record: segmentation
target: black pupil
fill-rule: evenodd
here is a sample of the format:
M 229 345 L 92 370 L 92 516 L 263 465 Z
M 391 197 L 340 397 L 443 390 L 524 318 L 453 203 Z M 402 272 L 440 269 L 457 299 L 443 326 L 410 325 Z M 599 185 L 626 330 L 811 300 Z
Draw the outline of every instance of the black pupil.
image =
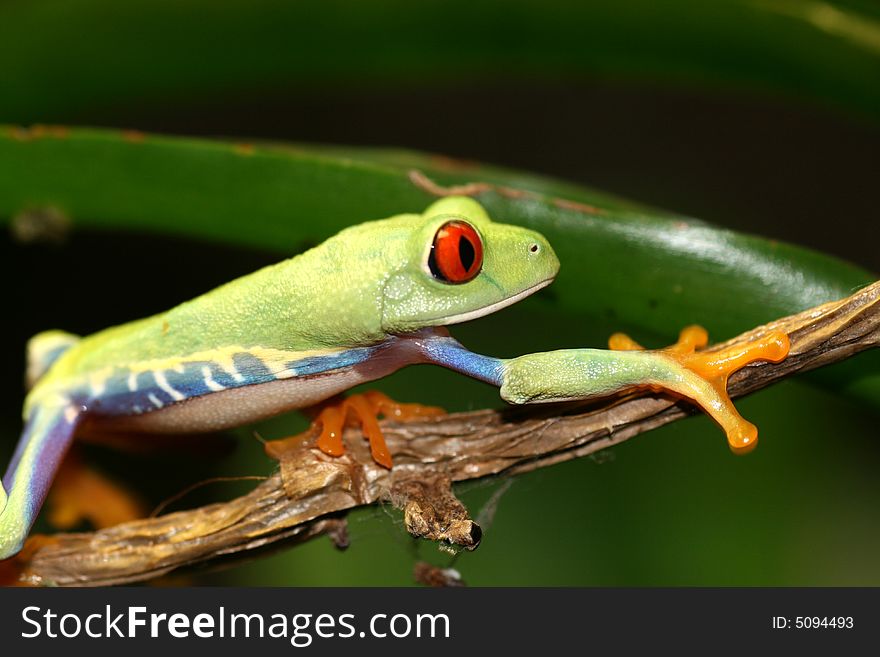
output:
M 459 241 L 458 248 L 460 260 L 465 271 L 469 272 L 474 263 L 475 257 L 475 250 L 470 240 L 462 236 Z

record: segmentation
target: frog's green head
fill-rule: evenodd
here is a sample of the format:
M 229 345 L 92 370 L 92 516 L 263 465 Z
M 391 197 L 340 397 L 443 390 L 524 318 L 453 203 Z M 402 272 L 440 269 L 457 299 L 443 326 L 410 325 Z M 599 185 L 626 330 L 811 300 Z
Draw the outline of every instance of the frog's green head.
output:
M 387 333 L 399 333 L 462 322 L 488 314 L 524 298 L 551 283 L 559 270 L 559 261 L 545 238 L 536 232 L 520 227 L 493 222 L 479 203 L 467 197 L 447 197 L 432 204 L 421 216 L 409 215 L 406 238 L 400 249 L 391 273 L 382 288 L 382 330 Z

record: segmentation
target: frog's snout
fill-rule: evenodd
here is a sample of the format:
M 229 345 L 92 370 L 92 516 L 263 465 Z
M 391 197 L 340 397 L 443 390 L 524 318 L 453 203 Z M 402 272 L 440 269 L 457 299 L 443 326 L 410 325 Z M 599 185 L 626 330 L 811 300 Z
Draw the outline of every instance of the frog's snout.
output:
M 540 272 L 536 278 L 543 280 L 554 279 L 559 270 L 560 264 L 559 260 L 549 242 L 541 235 L 537 233 L 532 233 L 526 243 L 526 256 L 530 266 Z

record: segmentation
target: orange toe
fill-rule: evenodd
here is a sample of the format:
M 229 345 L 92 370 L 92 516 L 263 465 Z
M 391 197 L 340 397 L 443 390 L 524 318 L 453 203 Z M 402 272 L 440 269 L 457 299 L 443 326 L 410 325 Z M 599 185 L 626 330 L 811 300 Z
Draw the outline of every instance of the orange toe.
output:
M 708 343 L 708 332 L 702 327 L 698 325 L 690 325 L 681 330 L 678 341 L 666 349 L 678 353 L 692 353 L 697 349 L 705 347 Z
M 643 346 L 636 342 L 626 334 L 618 332 L 610 336 L 608 342 L 609 349 L 616 351 L 621 351 L 644 350 Z
M 349 409 L 354 412 L 360 422 L 364 436 L 369 440 L 372 457 L 379 464 L 389 469 L 393 466 L 391 455 L 377 420 L 377 408 L 363 395 L 353 395 L 346 400 Z
M 778 362 L 786 357 L 790 348 L 790 342 L 787 334 L 777 331 L 773 331 L 764 336 L 750 342 L 734 345 L 721 350 L 691 355 L 691 357 L 682 359 L 682 364 L 706 379 L 723 379 L 726 385 L 726 379 L 729 375 L 751 363 L 758 361 L 765 361 Z
M 321 432 L 317 440 L 317 446 L 325 453 L 331 456 L 341 456 L 345 452 L 342 438 L 346 417 L 346 410 L 345 401 L 336 405 L 328 405 L 322 409 L 312 424 L 320 424 Z
M 758 440 L 758 431 L 756 426 L 739 416 L 739 421 L 734 423 L 733 429 L 727 431 L 728 444 L 731 450 L 736 454 L 743 455 L 749 453 L 757 446 Z

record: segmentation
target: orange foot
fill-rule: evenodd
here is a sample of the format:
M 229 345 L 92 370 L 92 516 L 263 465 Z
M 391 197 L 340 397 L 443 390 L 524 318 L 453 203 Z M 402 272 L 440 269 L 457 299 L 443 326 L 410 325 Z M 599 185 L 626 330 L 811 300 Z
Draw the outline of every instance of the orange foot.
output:
M 669 347 L 654 352 L 672 360 L 697 376 L 672 377 L 668 380 L 663 379 L 650 386 L 655 389 L 668 390 L 694 400 L 723 427 L 732 451 L 742 454 L 752 450 L 757 445 L 757 428 L 738 414 L 727 392 L 727 384 L 730 374 L 755 361 L 779 362 L 788 355 L 790 344 L 788 336 L 781 331 L 772 331 L 752 341 L 711 352 L 696 352 L 708 344 L 708 333 L 701 326 L 690 326 L 682 329 L 678 341 Z M 640 350 L 644 348 L 623 333 L 616 333 L 609 338 L 609 347 L 613 350 Z
M 344 452 L 342 434 L 345 426 L 360 423 L 365 438 L 369 440 L 373 459 L 382 466 L 391 469 L 392 459 L 377 420 L 379 414 L 387 418 L 403 421 L 440 415 L 446 412 L 441 408 L 421 405 L 398 403 L 379 391 L 369 391 L 362 394 L 355 394 L 341 400 L 332 401 L 321 406 L 317 416 L 313 421 L 313 426 L 320 425 L 321 431 L 317 441 L 317 447 L 330 456 L 341 456 Z
M 117 525 L 131 520 L 146 517 L 147 509 L 143 502 L 132 493 L 93 470 L 83 463 L 78 453 L 74 450 L 68 454 L 57 474 L 47 500 L 48 513 L 47 520 L 58 529 L 71 529 L 83 520 L 87 520 L 98 529 Z
M 301 447 L 306 443 L 305 436 L 312 436 L 318 430 L 317 447 L 329 456 L 340 456 L 346 452 L 341 437 L 345 426 L 361 425 L 364 436 L 369 440 L 373 459 L 379 464 L 390 469 L 392 465 L 392 459 L 377 420 L 379 416 L 400 421 L 405 421 L 445 414 L 445 410 L 438 407 L 398 403 L 379 391 L 370 391 L 345 398 L 332 398 L 313 408 L 309 414 L 314 416 L 310 429 L 304 434 L 266 443 L 266 452 L 270 457 L 281 460 L 285 451 Z

